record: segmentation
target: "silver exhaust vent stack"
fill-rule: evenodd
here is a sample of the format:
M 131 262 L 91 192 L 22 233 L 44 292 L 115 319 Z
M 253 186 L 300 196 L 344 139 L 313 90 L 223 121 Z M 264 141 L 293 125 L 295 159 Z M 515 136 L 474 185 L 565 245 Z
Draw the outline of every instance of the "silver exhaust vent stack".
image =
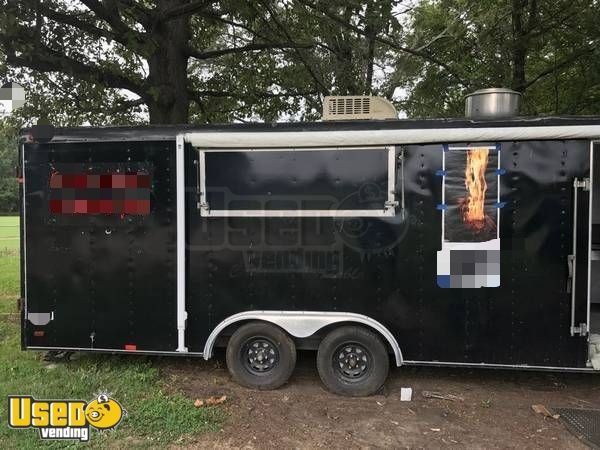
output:
M 520 108 L 522 94 L 516 91 L 504 88 L 491 88 L 479 90 L 468 95 L 465 100 L 465 114 L 468 119 L 484 120 L 508 118 L 518 116 Z

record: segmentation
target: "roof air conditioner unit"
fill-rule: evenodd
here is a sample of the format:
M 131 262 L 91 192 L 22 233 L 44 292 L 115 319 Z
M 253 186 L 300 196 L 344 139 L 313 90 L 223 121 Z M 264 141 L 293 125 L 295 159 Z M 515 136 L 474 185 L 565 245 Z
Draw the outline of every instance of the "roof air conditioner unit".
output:
M 397 119 L 397 113 L 392 103 L 383 98 L 375 96 L 325 96 L 323 106 L 323 120 L 327 121 L 342 120 L 381 119 Z

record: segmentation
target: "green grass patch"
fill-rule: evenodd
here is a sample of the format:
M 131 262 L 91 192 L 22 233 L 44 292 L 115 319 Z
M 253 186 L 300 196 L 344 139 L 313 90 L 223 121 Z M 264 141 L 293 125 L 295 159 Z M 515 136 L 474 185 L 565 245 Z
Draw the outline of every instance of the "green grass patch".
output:
M 16 255 L 18 254 L 19 244 L 19 216 L 0 216 L 0 255 L 2 256 L 12 253 Z
M 10 333 L 0 343 L 0 378 L 3 382 L 0 386 L 0 398 L 6 399 L 9 394 L 27 394 L 39 399 L 75 399 L 90 401 L 100 392 L 109 392 L 129 413 L 115 432 L 97 433 L 92 428 L 90 442 L 93 447 L 128 442 L 127 446 L 161 446 L 202 432 L 218 430 L 223 419 L 223 414 L 219 408 L 194 408 L 192 399 L 185 398 L 180 394 L 168 394 L 164 392 L 159 370 L 143 357 L 121 357 L 105 355 L 82 355 L 79 360 L 48 365 L 42 361 L 39 354 L 19 351 L 18 325 L 9 323 L 4 319 L 0 319 L 3 327 L 8 325 Z M 12 430 L 7 427 L 7 412 L 4 407 L 0 414 L 0 443 L 5 442 L 9 447 L 30 448 L 40 444 L 38 432 L 34 430 Z M 54 447 L 77 446 L 75 442 L 56 442 L 50 444 Z
M 15 255 L 0 254 L 0 406 L 0 448 L 36 448 L 43 444 L 53 448 L 89 445 L 93 447 L 138 448 L 161 447 L 177 441 L 190 439 L 192 435 L 207 431 L 218 430 L 224 419 L 224 414 L 220 408 L 194 408 L 193 401 L 178 393 L 167 393 L 159 368 L 147 357 L 82 354 L 74 361 L 49 364 L 43 361 L 40 353 L 20 351 L 19 321 L 16 313 L 15 302 L 19 295 L 19 262 L 18 249 Z M 7 425 L 7 394 L 31 395 L 39 399 L 75 399 L 90 401 L 100 392 L 108 392 L 127 410 L 128 415 L 115 431 L 101 434 L 91 430 L 90 444 L 79 444 L 74 441 L 41 441 L 37 430 L 12 430 Z M 18 233 L 18 219 L 0 217 L 0 227 L 6 222 L 12 222 Z
M 16 300 L 20 294 L 20 277 L 19 254 L 19 217 L 4 216 L 0 216 L 0 314 L 12 312 L 16 312 Z
M 12 312 L 15 312 L 15 300 L 20 296 L 20 276 L 19 257 L 10 255 L 0 255 L 0 312 L 4 312 L 6 300 L 10 300 L 12 307 Z
M 19 218 L 19 216 L 0 216 L 0 227 L 5 226 L 16 227 L 18 232 Z

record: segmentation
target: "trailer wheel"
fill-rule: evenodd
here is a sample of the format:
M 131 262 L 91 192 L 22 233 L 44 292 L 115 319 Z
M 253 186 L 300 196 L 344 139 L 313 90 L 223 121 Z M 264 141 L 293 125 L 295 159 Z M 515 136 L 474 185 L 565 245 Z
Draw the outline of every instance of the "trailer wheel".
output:
M 367 396 L 376 393 L 384 383 L 387 377 L 389 369 L 389 357 L 385 347 L 378 335 L 365 328 L 358 326 L 343 326 L 332 331 L 322 340 L 318 350 L 317 359 L 317 366 L 320 377 L 327 388 L 336 394 L 348 396 Z
M 226 353 L 226 359 L 229 372 L 236 382 L 246 387 L 253 389 L 266 390 L 275 389 L 285 384 L 293 372 L 296 362 L 296 349 L 293 340 L 281 329 L 271 324 L 259 322 L 254 322 L 242 326 L 234 332 L 229 341 Z

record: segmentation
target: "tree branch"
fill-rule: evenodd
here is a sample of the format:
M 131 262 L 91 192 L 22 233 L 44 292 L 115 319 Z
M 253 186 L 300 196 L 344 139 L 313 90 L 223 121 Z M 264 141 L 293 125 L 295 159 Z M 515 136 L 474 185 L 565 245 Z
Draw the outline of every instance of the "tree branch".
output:
M 93 36 L 100 38 L 105 38 L 108 40 L 112 40 L 119 41 L 118 36 L 113 32 L 100 28 L 89 22 L 83 21 L 72 15 L 62 13 L 50 8 L 44 7 L 46 5 L 40 4 L 39 8 L 47 18 L 52 20 L 61 24 L 70 25 Z
M 143 6 L 138 0 L 118 0 L 116 1 L 126 8 L 122 11 L 126 14 L 128 8 L 137 13 L 137 15 L 127 14 L 134 17 L 131 17 L 146 27 L 149 24 L 152 12 L 152 11 Z
M 320 94 L 316 91 L 294 92 L 283 92 L 279 93 L 263 92 L 258 92 L 247 94 L 231 91 L 199 90 L 190 90 L 189 93 L 191 100 L 198 104 L 202 103 L 205 98 L 231 98 L 240 99 L 273 98 L 289 98 L 300 97 L 305 98 L 305 97 Z
M 230 54 L 240 53 L 268 49 L 284 49 L 307 48 L 312 48 L 314 44 L 308 43 L 301 43 L 285 42 L 283 43 L 256 43 L 250 44 L 240 47 L 235 47 L 216 50 L 200 51 L 190 48 L 188 50 L 188 55 L 201 60 L 210 59 Z
M 436 65 L 444 69 L 455 78 L 456 78 L 458 82 L 464 86 L 468 86 L 468 83 L 455 71 L 447 64 L 422 50 L 405 47 L 396 43 L 388 38 L 380 36 L 375 36 L 377 41 L 399 51 L 418 57 Z M 366 36 L 366 32 L 359 27 L 349 23 L 335 14 L 324 8 L 319 7 L 311 2 L 304 0 L 298 0 L 298 2 L 316 11 L 335 22 L 361 36 Z
M 270 38 L 263 34 L 258 32 L 246 25 L 226 18 L 220 13 L 216 11 L 207 9 L 208 10 L 201 10 L 199 13 L 202 17 L 229 25 L 235 28 L 243 29 L 252 35 L 261 39 L 268 41 Z M 301 54 L 300 49 L 305 47 L 288 47 L 294 49 L 303 64 L 315 82 L 315 83 L 326 96 L 328 92 L 328 87 L 322 82 L 304 56 Z M 293 40 L 285 28 L 283 27 L 285 38 L 292 44 Z M 271 10 L 270 12 L 274 22 L 281 28 L 281 24 L 279 23 Z
M 450 36 L 450 35 L 446 33 L 450 30 L 450 25 L 448 25 L 445 29 L 435 36 L 428 42 L 418 47 L 416 50 L 417 51 L 421 52 L 429 47 L 439 40 Z
M 104 2 L 100 2 L 99 0 L 80 0 L 91 11 L 95 13 L 98 18 L 103 20 L 124 39 L 134 37 L 139 44 L 144 44 L 147 38 L 135 30 L 131 28 L 121 19 L 121 15 L 119 11 L 119 6 L 117 0 L 104 0 Z M 140 19 L 140 23 L 144 22 Z
M 115 113 L 124 112 L 134 107 L 143 105 L 147 104 L 144 98 L 140 97 L 141 98 L 131 100 L 127 100 L 119 102 L 116 102 L 110 110 L 111 113 Z
M 82 96 L 70 89 L 68 90 L 63 86 L 52 79 L 52 77 L 46 77 L 45 81 L 55 89 L 55 91 L 63 95 L 63 97 L 73 103 L 79 110 L 91 113 L 110 115 L 119 113 L 123 113 L 132 108 L 146 104 L 145 100 L 142 98 L 127 100 L 118 100 L 108 107 L 104 105 L 94 105 L 93 109 L 90 104 L 85 102 Z
M 209 0 L 202 0 L 204 1 L 190 2 L 173 8 L 169 10 L 165 11 L 160 14 L 160 21 L 169 21 L 185 15 L 192 15 L 201 11 L 213 3 Z
M 269 40 L 267 36 L 263 34 L 258 32 L 242 23 L 222 17 L 222 15 L 216 11 L 212 10 L 203 10 L 198 12 L 199 15 L 207 19 L 222 23 L 226 25 L 244 30 L 251 34 L 251 35 L 261 39 L 267 41 Z
M 108 30 L 98 27 L 92 23 L 80 19 L 73 15 L 57 11 L 40 3 L 39 7 L 44 16 L 60 24 L 70 25 L 93 36 L 117 42 L 125 47 L 130 49 L 143 56 L 148 56 L 147 45 L 148 39 L 138 32 L 124 25 L 115 28 L 109 23 L 113 31 Z M 91 12 L 98 14 L 95 10 Z
M 59 53 L 40 43 L 30 53 L 24 52 L 17 55 L 14 44 L 14 37 L 0 34 L 0 42 L 4 48 L 6 57 L 8 63 L 14 66 L 23 66 L 41 72 L 57 72 L 75 75 L 80 79 L 101 84 L 106 87 L 127 89 L 143 97 L 145 93 L 143 81 L 133 79 L 94 64 L 86 64 Z
M 103 3 L 98 0 L 80 0 L 84 4 L 100 18 L 106 22 L 116 31 L 121 33 L 125 33 L 132 30 L 121 20 L 118 7 L 114 1 L 105 1 L 106 4 L 110 6 L 110 8 L 106 8 L 104 3 Z
M 594 52 L 597 50 L 597 46 L 592 48 L 587 48 L 580 51 L 576 52 L 551 66 L 541 72 L 533 78 L 520 86 L 516 86 L 521 93 L 543 78 L 572 63 L 573 62 L 586 55 Z
M 321 92 L 325 95 L 329 95 L 329 89 L 319 76 L 317 74 L 312 66 L 306 58 L 298 48 L 296 48 L 295 52 L 313 80 Z M 268 2 L 262 1 L 263 5 L 266 7 L 270 14 L 272 19 L 275 23 L 280 29 L 289 41 L 293 41 L 292 37 L 285 26 L 279 21 L 275 12 L 271 7 Z

